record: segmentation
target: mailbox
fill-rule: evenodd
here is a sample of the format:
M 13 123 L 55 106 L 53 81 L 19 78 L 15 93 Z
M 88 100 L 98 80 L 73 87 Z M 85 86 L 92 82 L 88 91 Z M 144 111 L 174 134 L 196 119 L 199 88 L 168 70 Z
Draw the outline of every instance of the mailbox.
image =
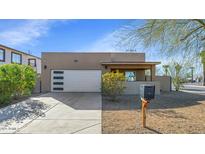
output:
M 145 99 L 148 100 L 154 99 L 155 95 L 155 85 L 147 84 L 143 84 L 141 85 L 140 86 L 140 97 Z

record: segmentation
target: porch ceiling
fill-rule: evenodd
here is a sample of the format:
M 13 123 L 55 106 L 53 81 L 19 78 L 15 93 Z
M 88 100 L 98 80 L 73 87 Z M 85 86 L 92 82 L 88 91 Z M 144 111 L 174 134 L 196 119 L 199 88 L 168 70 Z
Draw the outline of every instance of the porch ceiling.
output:
M 105 65 L 157 65 L 162 63 L 160 62 L 103 62 L 100 64 Z
M 154 66 L 160 64 L 160 62 L 104 62 L 100 63 L 104 66 L 107 66 L 111 68 L 122 69 L 129 69 L 127 68 L 132 69 L 149 69 Z

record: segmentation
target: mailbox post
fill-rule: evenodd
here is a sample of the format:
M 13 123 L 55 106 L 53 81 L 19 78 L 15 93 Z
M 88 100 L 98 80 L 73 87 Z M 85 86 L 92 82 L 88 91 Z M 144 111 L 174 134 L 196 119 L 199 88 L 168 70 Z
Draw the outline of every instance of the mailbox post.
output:
M 147 85 L 140 85 L 140 95 L 141 99 L 142 113 L 142 127 L 146 127 L 146 113 L 147 107 L 150 102 L 151 99 L 154 99 L 155 95 L 155 87 L 154 85 L 150 85 L 146 84 Z
M 145 100 L 146 99 L 141 98 L 142 110 L 142 126 L 145 127 L 146 127 L 146 112 L 149 101 Z

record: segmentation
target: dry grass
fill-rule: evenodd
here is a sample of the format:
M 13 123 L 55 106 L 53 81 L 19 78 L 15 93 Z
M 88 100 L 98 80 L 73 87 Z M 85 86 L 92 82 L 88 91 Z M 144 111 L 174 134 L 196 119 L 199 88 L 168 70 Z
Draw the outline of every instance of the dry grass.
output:
M 138 134 L 145 133 L 205 133 L 205 95 L 193 94 L 182 92 L 173 92 L 169 93 L 163 93 L 157 98 L 149 104 L 149 108 L 147 114 L 147 128 L 141 128 L 141 105 L 139 97 L 133 96 L 120 96 L 118 102 L 113 102 L 109 101 L 106 97 L 103 97 L 102 125 L 102 133 L 110 133 L 114 134 L 118 133 L 122 134 L 127 133 L 131 134 L 132 133 L 140 133 Z

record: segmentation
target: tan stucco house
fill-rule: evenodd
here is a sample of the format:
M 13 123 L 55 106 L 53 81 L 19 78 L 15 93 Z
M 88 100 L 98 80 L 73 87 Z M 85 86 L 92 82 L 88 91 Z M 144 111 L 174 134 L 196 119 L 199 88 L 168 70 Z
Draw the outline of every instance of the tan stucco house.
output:
M 162 91 L 169 91 L 171 86 L 170 82 L 170 78 L 164 77 L 159 77 L 155 75 L 156 65 L 160 64 L 160 62 L 145 62 L 145 53 L 141 53 L 105 52 L 67 52 L 42 52 L 42 74 L 41 78 L 42 82 L 42 92 L 101 92 L 101 75 L 106 72 L 118 70 L 121 72 L 123 72 L 126 78 L 126 87 L 125 94 L 138 94 L 140 84 L 149 83 L 155 85 L 156 89 L 156 94 L 158 94 Z M 150 76 L 145 76 L 145 72 L 146 70 L 150 72 Z
M 41 58 L 38 57 L 24 52 L 22 51 L 17 50 L 7 46 L 0 44 L 0 65 L 2 64 L 6 64 L 15 63 L 20 64 L 31 65 L 38 74 L 41 74 Z

